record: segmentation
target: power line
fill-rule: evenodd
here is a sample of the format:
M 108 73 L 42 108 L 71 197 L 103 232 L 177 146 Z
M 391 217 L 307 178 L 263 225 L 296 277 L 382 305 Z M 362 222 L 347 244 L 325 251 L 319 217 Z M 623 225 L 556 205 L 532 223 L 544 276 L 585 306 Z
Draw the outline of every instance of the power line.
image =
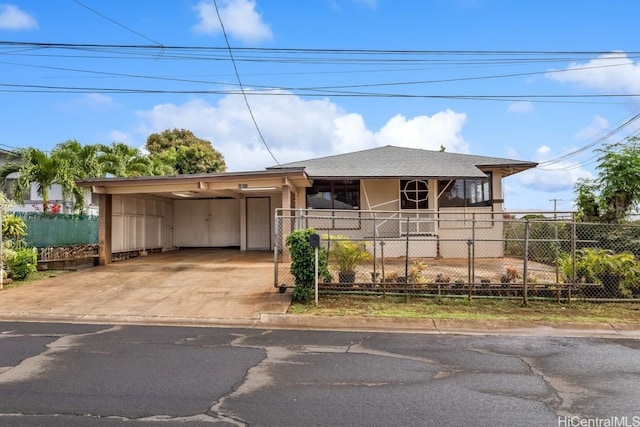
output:
M 160 43 L 146 36 L 115 20 L 88 6 L 84 4 L 78 0 L 71 0 L 75 3 L 82 7 L 115 24 L 123 28 L 128 31 L 133 33 L 157 45 L 162 48 L 164 46 Z
M 226 43 L 237 80 L 246 105 L 250 114 L 252 120 L 260 138 L 263 144 L 271 156 L 278 166 L 282 166 L 281 165 L 272 152 L 261 132 L 250 105 L 243 86 L 233 55 L 233 51 L 232 51 L 218 7 L 216 0 L 213 1 L 216 11 L 217 16 L 219 20 L 224 38 Z
M 588 144 L 578 149 L 554 159 L 550 160 L 540 163 L 538 167 L 542 170 L 557 170 L 559 169 L 549 169 L 548 167 L 552 165 L 560 162 L 583 152 L 606 140 L 630 125 L 640 118 L 640 113 L 634 116 L 606 134 L 602 136 Z

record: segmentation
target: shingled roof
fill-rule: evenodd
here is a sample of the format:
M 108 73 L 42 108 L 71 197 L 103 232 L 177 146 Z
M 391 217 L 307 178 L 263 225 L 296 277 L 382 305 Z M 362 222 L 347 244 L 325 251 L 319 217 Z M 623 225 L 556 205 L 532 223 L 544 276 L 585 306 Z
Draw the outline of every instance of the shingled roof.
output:
M 536 167 L 538 163 L 510 159 L 463 154 L 390 146 L 376 148 L 355 152 L 288 163 L 266 169 L 302 167 L 310 178 L 342 178 L 346 179 L 369 178 L 474 178 L 486 176 L 483 171 L 492 168 L 501 168 L 503 177 Z

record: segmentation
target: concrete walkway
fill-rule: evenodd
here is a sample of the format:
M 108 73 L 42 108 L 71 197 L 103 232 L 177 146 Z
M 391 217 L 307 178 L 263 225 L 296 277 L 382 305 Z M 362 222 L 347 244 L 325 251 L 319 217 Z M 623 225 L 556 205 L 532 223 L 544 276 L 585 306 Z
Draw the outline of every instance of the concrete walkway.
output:
M 0 291 L 0 320 L 30 320 L 92 322 L 185 324 L 213 324 L 223 320 L 227 323 L 244 323 L 257 320 L 262 313 L 286 313 L 292 294 L 280 294 L 273 284 L 274 270 L 272 252 L 243 252 L 235 250 L 191 249 L 168 252 L 116 262 L 106 266 L 94 267 L 23 285 L 17 288 Z

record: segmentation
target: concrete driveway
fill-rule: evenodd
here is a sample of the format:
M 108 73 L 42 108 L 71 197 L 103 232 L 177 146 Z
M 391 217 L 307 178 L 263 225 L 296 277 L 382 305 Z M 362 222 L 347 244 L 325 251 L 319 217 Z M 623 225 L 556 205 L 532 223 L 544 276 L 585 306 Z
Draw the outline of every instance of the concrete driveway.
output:
M 17 288 L 0 291 L 0 320 L 32 320 L 127 323 L 188 324 L 245 324 L 252 319 L 258 319 L 261 313 L 286 313 L 292 293 L 280 294 L 273 284 L 274 269 L 272 253 L 217 249 L 188 249 L 157 254 L 116 262 L 106 266 L 94 267 L 27 284 Z

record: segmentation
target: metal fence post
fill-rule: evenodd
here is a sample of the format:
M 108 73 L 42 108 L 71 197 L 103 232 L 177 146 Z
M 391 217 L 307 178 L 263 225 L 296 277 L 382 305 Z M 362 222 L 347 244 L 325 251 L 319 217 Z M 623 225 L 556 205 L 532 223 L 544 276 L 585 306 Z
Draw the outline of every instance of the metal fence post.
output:
M 530 222 L 526 218 L 525 223 L 524 249 L 523 262 L 523 305 L 527 306 L 528 302 L 528 256 L 529 242 Z
M 372 281 L 374 285 L 377 283 L 377 230 L 376 219 L 374 216 L 373 221 L 373 266 Z
M 278 253 L 282 236 L 282 231 L 280 227 L 280 217 L 278 214 L 278 210 L 276 210 L 275 214 L 274 223 L 276 236 L 274 244 L 274 287 L 278 287 L 278 272 L 279 266 L 278 257 Z
M 404 285 L 405 301 L 408 301 L 408 291 L 409 269 L 409 251 L 410 223 L 410 219 L 408 216 L 407 221 L 406 237 L 405 260 L 405 272 Z
M 472 256 L 471 269 L 471 276 L 470 285 L 475 283 L 475 262 L 476 240 L 476 215 L 474 212 L 472 215 L 472 243 L 473 241 L 471 256 Z
M 576 222 L 575 219 L 572 223 L 571 249 L 572 266 L 571 267 L 571 283 L 574 284 L 576 283 L 576 245 L 577 237 Z

